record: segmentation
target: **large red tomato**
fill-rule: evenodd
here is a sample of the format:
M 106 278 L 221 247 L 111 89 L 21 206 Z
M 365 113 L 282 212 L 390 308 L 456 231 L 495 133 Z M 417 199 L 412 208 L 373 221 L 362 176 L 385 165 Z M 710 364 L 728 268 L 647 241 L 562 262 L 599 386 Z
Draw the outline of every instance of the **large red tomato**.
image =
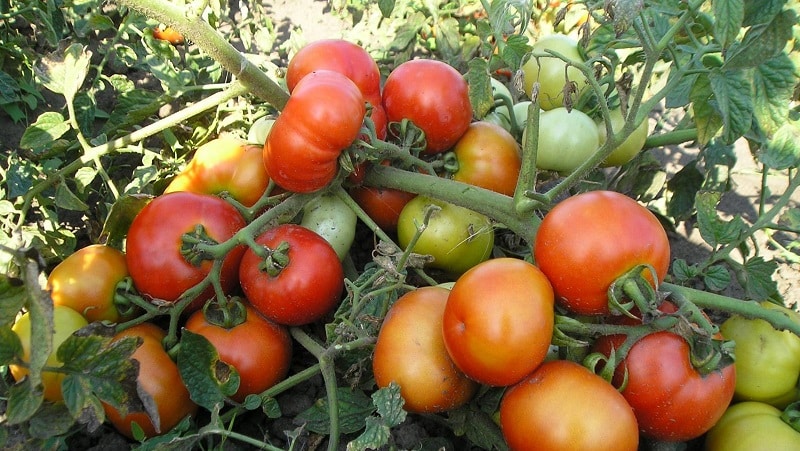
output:
M 552 283 L 558 303 L 575 313 L 592 315 L 609 313 L 607 292 L 610 286 L 617 278 L 638 265 L 650 265 L 656 272 L 658 284 L 662 281 L 668 270 L 670 259 L 670 249 L 667 235 L 655 215 L 634 200 L 620 193 L 609 191 L 592 191 L 570 197 L 560 203 L 547 213 L 538 230 L 533 248 L 536 264 Z M 644 270 L 643 275 L 653 283 L 650 271 Z
M 427 144 L 425 152 L 431 154 L 442 152 L 452 147 L 466 131 L 472 119 L 472 112 L 467 83 L 462 75 L 452 67 L 441 61 L 423 59 L 407 61 L 397 66 L 389 75 L 384 85 L 383 102 L 389 122 L 399 122 L 403 119 L 408 119 L 425 132 Z
M 207 277 L 214 262 L 184 243 L 183 235 L 204 235 L 218 243 L 227 240 L 247 224 L 240 213 L 231 204 L 216 196 L 186 192 L 174 192 L 157 197 L 141 210 L 132 223 L 127 236 L 126 259 L 130 274 L 138 291 L 149 298 L 170 302 L 176 302 L 183 293 Z M 221 283 L 224 291 L 234 290 L 238 283 L 237 270 L 244 250 L 244 246 L 237 246 L 225 256 L 221 269 Z M 214 296 L 214 288 L 210 286 L 191 304 L 190 309 L 196 309 L 206 300 Z
M 373 358 L 373 370 L 378 387 L 385 387 L 394 382 L 401 386 L 401 395 L 405 401 L 404 409 L 410 412 L 425 413 L 440 412 L 456 408 L 467 402 L 478 388 L 478 384 L 466 377 L 455 365 L 448 354 L 443 341 L 442 332 L 443 314 L 450 290 L 439 287 L 423 287 L 405 294 L 395 302 L 385 318 L 378 336 Z
M 554 305 L 553 292 L 549 282 L 540 270 L 526 261 L 512 258 L 496 258 L 476 265 L 457 279 L 450 293 L 444 313 L 443 326 L 444 341 L 449 354 L 458 367 L 471 378 L 484 384 L 496 386 L 512 385 L 520 381 L 542 363 L 548 351 L 554 326 Z

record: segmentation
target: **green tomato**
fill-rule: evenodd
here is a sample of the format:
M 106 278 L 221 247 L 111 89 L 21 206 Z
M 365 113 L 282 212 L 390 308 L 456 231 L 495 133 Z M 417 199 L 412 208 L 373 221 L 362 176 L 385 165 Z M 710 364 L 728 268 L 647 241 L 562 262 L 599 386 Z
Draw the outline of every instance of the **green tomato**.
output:
M 353 210 L 337 196 L 332 194 L 325 194 L 317 197 L 308 202 L 304 208 L 301 225 L 315 232 L 326 240 L 334 249 L 340 261 L 346 256 L 354 240 L 357 217 Z
M 563 91 L 567 81 L 576 82 L 578 94 L 587 86 L 588 82 L 582 73 L 575 67 L 571 65 L 567 68 L 567 63 L 558 57 L 531 57 L 522 65 L 523 76 L 523 87 L 527 95 L 531 97 L 534 83 L 539 81 L 539 104 L 542 109 L 549 110 L 562 106 L 564 100 Z M 542 54 L 549 50 L 559 53 L 572 62 L 580 63 L 584 61 L 579 52 L 577 41 L 565 35 L 553 34 L 539 39 L 532 47 L 532 53 Z
M 564 106 L 543 112 L 540 116 L 537 160 L 537 168 L 565 173 L 575 169 L 593 155 L 599 149 L 599 138 L 596 125 L 590 117 L 581 111 L 574 109 L 568 112 Z M 523 144 L 525 141 L 525 133 L 523 133 Z
M 529 112 L 529 107 L 532 102 L 530 101 L 522 101 L 513 105 L 514 121 L 513 127 L 514 125 L 519 133 L 525 128 Z M 508 127 L 503 127 L 512 132 L 511 116 L 508 109 L 505 105 L 500 105 L 490 114 L 494 113 L 502 118 L 505 123 L 508 124 Z M 497 124 L 502 126 L 504 124 Z
M 265 116 L 256 120 L 251 126 L 248 132 L 247 142 L 262 145 L 266 142 L 267 137 L 275 121 L 276 120 Z
M 641 151 L 648 136 L 648 122 L 644 119 L 619 146 L 617 146 L 601 165 L 602 167 L 620 166 L 628 162 L 634 158 L 639 151 Z M 612 129 L 615 133 L 619 132 L 624 126 L 625 120 L 620 109 L 614 109 L 610 111 L 610 118 Z M 597 122 L 599 141 L 600 146 L 605 144 L 607 136 L 605 122 Z
M 736 343 L 735 351 L 736 383 L 735 395 L 737 399 L 763 402 L 780 407 L 784 407 L 795 399 L 798 380 L 800 376 L 800 337 L 789 331 L 779 331 L 773 328 L 771 324 L 761 319 L 750 319 L 735 315 L 726 320 L 720 327 L 720 331 L 724 337 Z M 768 309 L 781 311 L 800 324 L 800 315 L 789 309 L 766 301 L 762 306 Z
M 428 224 L 413 247 L 413 252 L 433 256 L 433 261 L 428 265 L 455 274 L 460 274 L 490 257 L 494 243 L 494 233 L 490 219 L 484 215 L 444 201 L 423 196 L 417 196 L 404 207 L 399 218 L 397 231 L 399 244 L 405 249 L 410 243 L 419 228 L 423 224 L 426 212 L 432 206 L 439 207 L 431 214 Z
M 800 449 L 800 433 L 781 419 L 781 411 L 773 406 L 764 403 L 749 401 L 732 405 L 706 435 L 705 446 L 705 451 L 755 451 L 796 450 Z

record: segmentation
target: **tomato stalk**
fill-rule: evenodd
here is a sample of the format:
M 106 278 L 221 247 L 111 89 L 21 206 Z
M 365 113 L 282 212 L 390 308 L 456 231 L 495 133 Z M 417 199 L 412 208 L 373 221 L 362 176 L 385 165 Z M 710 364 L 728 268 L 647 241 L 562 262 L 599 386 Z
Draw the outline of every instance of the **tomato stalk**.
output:
M 240 298 L 234 296 L 205 303 L 202 310 L 205 318 L 208 323 L 222 327 L 226 329 L 231 329 L 245 322 L 247 318 L 247 311 Z
M 705 375 L 709 374 L 733 363 L 734 360 L 733 353 L 734 342 L 714 339 L 713 337 L 702 334 L 693 334 L 687 341 L 690 347 L 689 357 L 692 365 L 700 374 Z
M 192 232 L 188 233 L 182 235 L 182 243 L 180 251 L 185 260 L 195 267 L 200 267 L 205 261 L 214 259 L 214 255 L 208 252 L 203 245 L 208 245 L 212 246 L 219 243 L 209 236 L 202 224 L 197 224 Z
M 653 280 L 657 280 L 658 278 L 656 271 L 651 265 L 642 264 L 636 266 L 615 280 L 609 287 L 608 292 L 608 296 L 610 311 L 615 311 L 632 318 L 636 317 L 630 312 L 633 307 L 638 308 L 640 312 L 653 312 L 657 310 L 660 300 L 650 281 L 646 279 L 643 275 L 645 271 L 649 272 Z M 630 299 L 625 303 L 624 299 Z

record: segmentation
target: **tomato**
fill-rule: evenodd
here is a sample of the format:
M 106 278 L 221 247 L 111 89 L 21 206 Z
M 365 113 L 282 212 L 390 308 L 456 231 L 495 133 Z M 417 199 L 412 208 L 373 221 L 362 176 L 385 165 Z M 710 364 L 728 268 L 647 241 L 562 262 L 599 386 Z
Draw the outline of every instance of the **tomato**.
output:
M 720 333 L 727 339 L 732 340 L 736 343 L 735 352 L 736 357 L 735 362 L 737 377 L 735 394 L 737 399 L 764 402 L 783 408 L 796 397 L 798 379 L 800 375 L 800 337 L 789 331 L 779 331 L 773 328 L 771 324 L 761 319 L 751 319 L 735 315 L 722 322 Z M 800 322 L 800 316 L 793 310 L 768 302 L 761 303 L 764 308 L 782 311 L 796 322 Z
M 186 330 L 204 336 L 218 352 L 220 360 L 234 367 L 240 376 L 240 385 L 238 390 L 231 398 L 238 402 L 243 402 L 247 395 L 260 393 L 284 379 L 288 373 L 292 355 L 292 341 L 287 329 L 265 318 L 249 304 L 240 304 L 244 311 L 243 318 L 238 318 L 241 322 L 237 324 L 225 324 L 225 319 L 220 317 L 222 312 L 211 309 L 194 312 L 188 319 L 185 326 Z
M 541 109 L 548 110 L 563 106 L 564 100 L 563 90 L 566 84 L 573 81 L 576 85 L 576 92 L 580 93 L 589 83 L 579 69 L 571 65 L 567 67 L 566 61 L 554 56 L 537 57 L 531 57 L 522 65 L 523 77 L 523 88 L 528 96 L 532 97 L 532 89 L 535 82 L 539 82 L 539 101 Z M 578 49 L 578 42 L 569 36 L 558 34 L 552 34 L 539 39 L 532 47 L 531 53 L 544 54 L 548 49 L 556 52 L 567 58 L 571 63 L 582 63 L 583 59 Z
M 301 225 L 315 232 L 326 240 L 334 249 L 341 261 L 346 256 L 354 240 L 357 217 L 355 213 L 343 200 L 333 194 L 326 194 L 315 197 L 304 206 Z
M 699 437 L 711 428 L 722 416 L 732 399 L 736 382 L 735 366 L 731 364 L 703 375 L 691 364 L 689 343 L 681 336 L 669 331 L 660 331 L 644 336 L 631 347 L 627 355 L 617 366 L 613 379 L 614 386 L 620 387 L 626 382 L 621 392 L 635 412 L 640 430 L 644 435 L 657 440 L 673 442 L 686 441 Z M 619 349 L 625 339 L 624 335 L 601 336 L 594 344 L 594 349 L 608 356 L 615 349 Z
M 398 221 L 401 213 L 406 204 L 417 196 L 416 194 L 388 188 L 378 188 L 363 186 L 350 189 L 350 195 L 375 223 L 382 229 L 389 232 L 393 232 L 397 229 Z
M 377 340 L 373 357 L 373 371 L 378 387 L 385 387 L 394 382 L 400 385 L 405 410 L 416 413 L 430 413 L 447 411 L 465 404 L 477 390 L 478 384 L 466 377 L 455 365 L 448 354 L 443 341 L 442 332 L 443 313 L 447 302 L 449 290 L 439 287 L 423 287 L 405 294 L 394 303 L 383 321 Z
M 99 321 L 118 322 L 122 318 L 114 302 L 116 285 L 128 276 L 128 271 L 125 256 L 121 251 L 105 245 L 95 244 L 80 249 L 70 255 L 54 268 L 48 277 L 47 287 L 55 305 L 67 306 L 80 313 L 90 322 Z
M 147 438 L 166 433 L 172 429 L 186 417 L 195 413 L 198 407 L 190 398 L 188 390 L 181 379 L 178 367 L 162 347 L 162 341 L 166 334 L 162 329 L 151 323 L 142 323 L 118 333 L 114 338 L 118 340 L 127 337 L 137 337 L 142 339 L 142 343 L 132 355 L 132 359 L 138 361 L 139 366 L 137 380 L 139 390 L 144 392 L 152 398 L 159 416 L 160 423 L 157 428 L 145 412 L 129 412 L 124 416 L 113 406 L 103 403 L 107 419 L 119 432 L 129 438 L 134 438 L 133 429 L 134 422 L 141 428 Z
M 384 85 L 383 96 L 383 103 L 390 123 L 408 119 L 424 132 L 427 143 L 425 153 L 436 154 L 451 148 L 466 131 L 472 119 L 472 112 L 467 83 L 462 75 L 452 67 L 441 61 L 420 59 L 407 61 L 399 65 L 389 74 Z
M 457 143 L 453 150 L 458 162 L 458 168 L 452 175 L 452 179 L 488 189 L 509 196 L 513 196 L 516 186 L 521 164 L 521 149 L 512 135 L 500 126 L 486 122 L 473 122 Z
M 153 29 L 153 37 L 157 39 L 166 41 L 173 45 L 181 45 L 185 43 L 184 37 L 181 33 L 174 29 L 170 27 L 157 27 Z
M 710 429 L 705 438 L 705 451 L 759 451 L 792 450 L 800 449 L 800 433 L 781 419 L 782 412 L 773 406 L 763 403 L 750 401 L 738 403 L 730 406 L 714 427 Z
M 565 360 L 556 360 L 543 363 L 530 375 L 506 391 L 502 399 L 500 409 L 500 422 L 503 435 L 511 450 L 529 450 L 546 451 L 579 450 L 584 451 L 599 450 L 634 451 L 638 449 L 639 435 L 636 419 L 631 408 L 619 392 L 608 382 L 577 363 Z
M 428 266 L 441 269 L 454 274 L 460 274 L 490 257 L 494 243 L 494 234 L 490 218 L 463 207 L 440 200 L 424 196 L 417 196 L 406 204 L 398 219 L 397 235 L 399 245 L 406 249 L 417 232 L 417 227 L 423 224 L 426 212 L 432 206 L 440 209 L 431 214 L 428 224 L 413 247 L 413 252 L 432 256 L 434 260 Z
M 484 384 L 496 386 L 505 386 L 517 383 L 542 363 L 548 351 L 554 326 L 554 296 L 549 281 L 539 269 L 524 260 L 509 258 L 496 258 L 477 265 L 457 279 L 449 295 L 444 313 L 443 330 L 444 341 L 449 354 L 458 367 L 471 378 Z
M 185 246 L 182 240 L 184 233 L 196 236 L 198 227 L 210 240 L 220 243 L 229 239 L 247 224 L 240 214 L 231 204 L 216 196 L 186 192 L 174 192 L 157 197 L 141 210 L 132 222 L 127 236 L 126 261 L 136 289 L 145 296 L 167 302 L 176 302 L 184 292 L 205 279 L 211 268 L 213 261 Z M 237 271 L 245 246 L 237 246 L 225 256 L 221 270 L 221 284 L 226 293 L 237 286 Z M 202 303 L 215 295 L 211 285 L 190 304 L 189 310 L 199 308 Z
M 61 367 L 64 363 L 58 359 L 57 351 L 61 344 L 65 341 L 75 332 L 88 324 L 87 320 L 78 312 L 66 306 L 56 305 L 53 311 L 53 321 L 54 327 L 52 339 L 52 350 L 46 361 L 45 367 Z M 43 370 L 41 376 L 44 399 L 54 402 L 63 400 L 61 384 L 66 374 Z M 31 322 L 30 313 L 26 312 L 17 319 L 11 329 L 19 336 L 22 347 L 22 361 L 29 362 L 31 355 Z M 9 369 L 15 380 L 19 381 L 24 377 L 29 374 L 29 370 L 25 367 L 17 365 L 9 365 Z
M 300 80 L 311 72 L 324 69 L 340 73 L 353 81 L 362 93 L 364 100 L 368 101 L 372 107 L 371 117 L 376 127 L 376 131 L 378 139 L 385 139 L 386 133 L 387 117 L 382 105 L 380 72 L 376 62 L 367 51 L 358 45 L 342 39 L 324 39 L 312 42 L 300 49 L 290 60 L 287 68 L 286 77 L 287 86 L 291 93 Z
M 254 121 L 248 130 L 247 140 L 249 143 L 258 144 L 261 146 L 265 143 L 268 135 L 275 121 L 275 119 L 265 116 Z
M 615 148 L 602 164 L 603 167 L 620 166 L 632 160 L 643 147 L 648 136 L 648 120 L 643 120 L 624 141 Z M 616 133 L 622 130 L 625 120 L 620 109 L 617 108 L 610 111 L 610 121 L 612 126 L 612 130 Z M 605 145 L 607 131 L 604 121 L 597 122 L 599 141 L 599 146 Z
M 560 107 L 541 113 L 540 117 L 536 163 L 539 169 L 556 171 L 564 173 L 572 171 L 591 157 L 599 149 L 599 136 L 596 124 L 589 116 L 578 110 L 574 109 L 568 112 L 566 108 Z M 527 134 L 523 133 L 523 143 Z
M 517 131 L 521 131 L 525 128 L 527 121 L 529 107 L 532 102 L 530 101 L 523 101 L 515 104 L 513 106 L 514 121 L 513 124 Z M 501 121 L 509 125 L 507 130 L 511 131 L 512 119 L 508 107 L 505 105 L 500 105 L 492 111 L 502 117 Z
M 233 137 L 221 137 L 212 140 L 198 148 L 188 165 L 172 181 L 165 189 L 165 193 L 180 191 L 204 194 L 219 194 L 225 192 L 244 205 L 250 207 L 262 197 L 269 183 L 269 177 L 263 165 L 260 146 L 250 145 Z
M 271 254 L 266 259 L 248 248 L 242 259 L 239 276 L 242 288 L 247 298 L 258 311 L 271 320 L 284 325 L 303 325 L 319 320 L 336 306 L 342 293 L 344 282 L 343 268 L 335 251 L 325 239 L 307 228 L 292 224 L 284 224 L 268 230 L 256 238 L 256 242 Z
M 298 82 L 282 112 L 273 124 L 264 146 L 262 156 L 267 172 L 276 184 L 289 191 L 305 193 L 319 190 L 333 180 L 339 170 L 338 159 L 342 151 L 354 142 L 359 135 L 366 109 L 361 91 L 350 79 L 340 73 L 327 70 L 318 70 L 307 75 Z
M 670 248 L 666 233 L 656 217 L 646 208 L 625 195 L 610 191 L 592 191 L 570 197 L 561 202 L 545 215 L 537 233 L 533 247 L 535 262 L 552 283 L 559 304 L 575 313 L 589 315 L 609 313 L 607 292 L 610 286 L 617 278 L 641 264 L 649 265 L 656 271 L 657 281 L 653 281 L 649 270 L 641 272 L 648 281 L 660 283 L 666 275 L 670 260 Z

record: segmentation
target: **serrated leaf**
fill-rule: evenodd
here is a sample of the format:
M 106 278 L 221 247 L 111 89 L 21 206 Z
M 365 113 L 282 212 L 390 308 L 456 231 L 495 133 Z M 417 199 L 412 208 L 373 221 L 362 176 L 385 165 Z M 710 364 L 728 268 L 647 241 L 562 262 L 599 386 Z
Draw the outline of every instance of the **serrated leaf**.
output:
M 469 410 L 468 412 L 466 426 L 466 437 L 473 443 L 482 449 L 504 451 L 509 449 L 498 426 L 487 413 L 481 411 Z
M 727 48 L 736 39 L 741 28 L 744 18 L 744 0 L 727 0 L 723 1 L 712 1 L 712 11 L 715 18 L 714 25 L 714 34 L 716 39 L 723 48 Z
M 666 108 L 680 108 L 690 103 L 690 95 L 694 85 L 698 78 L 699 74 L 689 74 L 683 76 L 671 90 L 669 90 L 665 98 L 665 104 Z M 680 75 L 678 71 L 672 71 L 667 78 L 673 78 Z
M 22 353 L 22 346 L 18 336 L 9 326 L 2 326 L 0 329 L 0 366 L 4 366 L 14 361 L 16 357 L 21 357 Z
M 696 167 L 698 161 L 692 160 L 677 172 L 667 183 L 667 188 L 672 194 L 669 198 L 667 204 L 667 214 L 677 221 L 685 220 L 692 216 L 694 207 L 695 196 L 702 186 L 704 179 L 703 175 Z
M 105 421 L 105 415 L 103 407 L 98 398 L 92 394 L 93 389 L 92 382 L 87 378 L 77 376 L 70 374 L 65 377 L 62 383 L 62 392 L 64 396 L 64 404 L 67 406 L 69 413 L 78 423 L 86 426 L 89 433 L 94 431 Z
M 43 113 L 38 117 L 36 122 L 32 124 L 26 129 L 21 138 L 19 144 L 21 148 L 30 149 L 38 151 L 45 149 L 52 145 L 55 141 L 69 131 L 71 126 L 60 113 L 51 111 Z
M 697 193 L 695 203 L 698 227 L 702 238 L 713 248 L 730 243 L 739 238 L 746 228 L 741 218 L 737 216 L 732 220 L 728 221 L 724 221 L 718 216 L 717 207 L 721 198 L 721 193 L 716 191 L 706 191 Z
M 89 207 L 76 195 L 72 191 L 67 185 L 66 183 L 59 183 L 56 189 L 55 200 L 56 206 L 66 209 L 76 211 L 86 211 Z
M 746 296 L 750 299 L 761 301 L 778 296 L 777 283 L 772 277 L 779 265 L 773 260 L 766 261 L 761 257 L 754 257 L 745 262 L 743 268 L 743 276 L 739 279 L 745 289 Z
M 673 262 L 672 267 L 672 273 L 675 278 L 680 282 L 684 282 L 690 280 L 695 277 L 698 276 L 699 272 L 696 265 L 690 265 L 685 259 L 679 258 Z
M 45 86 L 53 92 L 64 95 L 70 104 L 83 83 L 89 69 L 91 54 L 84 45 L 74 43 L 65 48 L 61 48 L 49 54 L 37 62 L 34 71 Z
M 793 122 L 789 122 L 780 127 L 774 135 L 758 153 L 758 160 L 771 169 L 780 170 L 800 166 L 800 124 Z
M 439 51 L 443 60 L 453 66 L 457 65 L 461 47 L 462 45 L 459 30 L 459 23 L 455 18 L 451 17 L 440 19 L 438 26 L 438 32 L 435 37 L 437 51 Z
M 234 367 L 220 360 L 218 352 L 210 342 L 203 336 L 184 329 L 181 338 L 181 343 L 177 355 L 177 362 L 181 377 L 189 390 L 191 399 L 199 405 L 209 410 L 224 402 L 226 398 L 234 394 L 238 390 L 240 382 L 239 374 Z
M 75 422 L 63 403 L 45 403 L 30 420 L 28 430 L 29 434 L 34 438 L 44 440 L 67 433 Z
M 746 0 L 745 3 L 744 20 L 742 25 L 745 27 L 768 23 L 772 21 L 776 15 L 780 13 L 786 3 L 786 0 Z
M 21 280 L 15 278 L 11 278 L 4 274 L 0 274 L 0 327 L 10 326 L 15 320 L 18 313 L 28 300 L 28 294 L 26 289 Z
M 511 35 L 507 38 L 505 47 L 503 48 L 501 56 L 506 65 L 513 70 L 517 70 L 521 67 L 524 57 L 530 52 L 532 47 L 529 43 L 527 36 L 519 35 Z
M 796 74 L 796 69 L 791 59 L 785 53 L 770 59 L 753 69 L 752 76 L 754 111 L 758 124 L 765 133 L 772 134 L 786 122 L 789 115 L 789 103 L 787 99 L 791 98 L 797 81 Z
M 86 166 L 81 168 L 76 172 L 74 176 L 74 180 L 76 181 L 78 190 L 81 192 L 88 186 L 90 185 L 92 181 L 97 177 L 98 171 L 96 167 L 92 166 Z
M 698 135 L 698 142 L 701 148 L 709 143 L 723 125 L 723 120 L 720 113 L 712 102 L 713 93 L 710 80 L 708 75 L 704 74 L 698 76 L 689 95 L 691 106 L 692 115 Z
M 126 194 L 119 197 L 114 203 L 103 226 L 101 236 L 105 237 L 107 245 L 118 249 L 122 249 L 123 243 L 132 222 L 135 217 L 154 197 L 149 195 Z
M 377 412 L 388 426 L 393 427 L 398 425 L 405 421 L 407 414 L 403 409 L 404 401 L 401 395 L 401 387 L 397 384 L 393 382 L 387 386 L 373 393 L 372 398 L 374 404 Z
M 750 94 L 750 84 L 744 72 L 715 69 L 709 73 L 709 79 L 717 107 L 722 118 L 723 128 L 722 138 L 725 143 L 731 144 L 750 130 L 752 123 L 754 106 Z
M 731 275 L 727 268 L 721 265 L 713 265 L 707 268 L 703 277 L 703 281 L 707 289 L 713 291 L 718 292 L 723 290 L 728 287 L 731 281 Z
M 26 378 L 9 388 L 5 416 L 6 414 L 6 423 L 10 425 L 20 424 L 30 419 L 36 412 L 43 403 L 43 395 L 41 391 L 41 386 L 37 387 L 31 384 L 31 378 Z
M 469 95 L 474 117 L 483 118 L 490 110 L 494 104 L 487 61 L 481 58 L 474 58 L 468 64 L 468 71 L 466 75 L 466 79 L 469 87 Z
M 364 427 L 364 419 L 370 416 L 375 410 L 370 399 L 363 392 L 345 387 L 338 387 L 337 391 L 340 431 L 345 434 L 357 432 Z M 295 419 L 304 423 L 309 431 L 321 434 L 329 434 L 330 428 L 329 408 L 327 398 L 320 398 L 312 406 L 298 415 Z
M 793 27 L 797 22 L 797 16 L 793 10 L 784 10 L 769 23 L 751 26 L 745 34 L 741 42 L 732 45 L 727 55 L 723 68 L 730 69 L 751 68 L 759 65 L 781 53 L 793 34 Z

